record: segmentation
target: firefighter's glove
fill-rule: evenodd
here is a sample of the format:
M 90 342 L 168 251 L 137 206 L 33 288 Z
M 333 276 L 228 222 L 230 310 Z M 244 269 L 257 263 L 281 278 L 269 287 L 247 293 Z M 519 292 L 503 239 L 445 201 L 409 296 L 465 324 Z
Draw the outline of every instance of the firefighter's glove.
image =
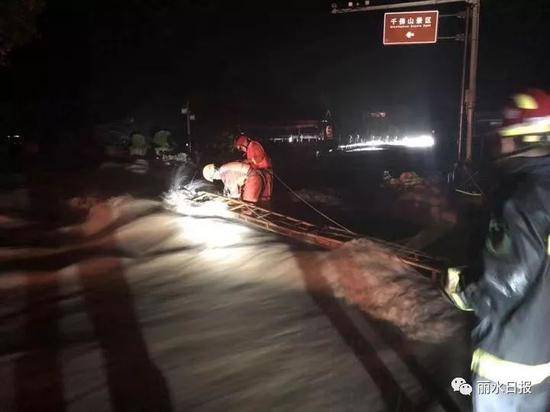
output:
M 467 302 L 465 301 L 462 287 L 461 282 L 461 277 L 463 268 L 448 268 L 446 275 L 443 278 L 443 284 L 442 286 L 444 291 L 447 296 L 455 306 L 464 311 L 472 311 L 472 309 L 468 307 Z

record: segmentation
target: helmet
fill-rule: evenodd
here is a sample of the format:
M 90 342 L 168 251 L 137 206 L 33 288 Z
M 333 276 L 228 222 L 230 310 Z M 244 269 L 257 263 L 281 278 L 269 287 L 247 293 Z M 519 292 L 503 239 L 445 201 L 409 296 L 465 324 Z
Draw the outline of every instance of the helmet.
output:
M 215 165 L 213 164 L 207 164 L 203 169 L 203 175 L 206 180 L 210 182 L 212 182 L 216 179 L 218 178 L 218 171 Z
M 241 135 L 237 137 L 234 141 L 234 148 L 241 151 L 245 151 L 248 146 L 250 142 L 250 139 L 245 135 Z
M 499 132 L 502 138 L 510 138 L 523 137 L 523 141 L 530 143 L 539 142 L 545 140 L 550 131 L 550 95 L 541 90 L 534 89 L 522 94 L 513 95 L 511 104 L 505 109 L 504 114 L 503 126 Z
M 526 92 L 512 96 L 510 104 L 505 109 L 503 117 L 503 125 L 498 132 L 498 136 L 500 141 L 499 148 L 500 155 L 516 155 L 541 146 L 550 146 L 550 95 L 541 90 L 534 89 Z

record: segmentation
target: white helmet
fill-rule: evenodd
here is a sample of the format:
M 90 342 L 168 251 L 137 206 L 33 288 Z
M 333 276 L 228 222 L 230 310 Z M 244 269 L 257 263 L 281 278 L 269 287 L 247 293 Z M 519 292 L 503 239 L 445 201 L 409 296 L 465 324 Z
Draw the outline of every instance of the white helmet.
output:
M 214 164 L 207 164 L 203 169 L 203 175 L 206 180 L 212 183 L 215 179 L 219 179 L 219 172 Z

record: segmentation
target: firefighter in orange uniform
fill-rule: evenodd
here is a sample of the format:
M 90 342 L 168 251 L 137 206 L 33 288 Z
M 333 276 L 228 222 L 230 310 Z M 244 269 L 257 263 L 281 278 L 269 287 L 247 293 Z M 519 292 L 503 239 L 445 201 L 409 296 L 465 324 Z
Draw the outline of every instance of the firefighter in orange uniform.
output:
M 244 135 L 240 135 L 234 140 L 234 148 L 240 151 L 244 154 L 247 163 L 251 166 L 251 170 L 247 179 L 246 185 L 244 187 L 242 197 L 244 201 L 253 201 L 257 199 L 263 203 L 271 199 L 273 187 L 273 174 L 272 163 L 270 158 L 261 144 L 257 141 L 252 140 Z

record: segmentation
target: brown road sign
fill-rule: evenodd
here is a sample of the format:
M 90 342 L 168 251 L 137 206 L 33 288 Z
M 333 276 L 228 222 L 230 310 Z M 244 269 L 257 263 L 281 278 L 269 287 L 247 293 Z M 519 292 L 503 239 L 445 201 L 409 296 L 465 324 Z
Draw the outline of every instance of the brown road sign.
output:
M 397 12 L 385 13 L 384 22 L 384 30 L 383 41 L 384 45 L 428 44 L 437 42 L 438 26 L 439 11 L 435 10 L 429 11 Z

